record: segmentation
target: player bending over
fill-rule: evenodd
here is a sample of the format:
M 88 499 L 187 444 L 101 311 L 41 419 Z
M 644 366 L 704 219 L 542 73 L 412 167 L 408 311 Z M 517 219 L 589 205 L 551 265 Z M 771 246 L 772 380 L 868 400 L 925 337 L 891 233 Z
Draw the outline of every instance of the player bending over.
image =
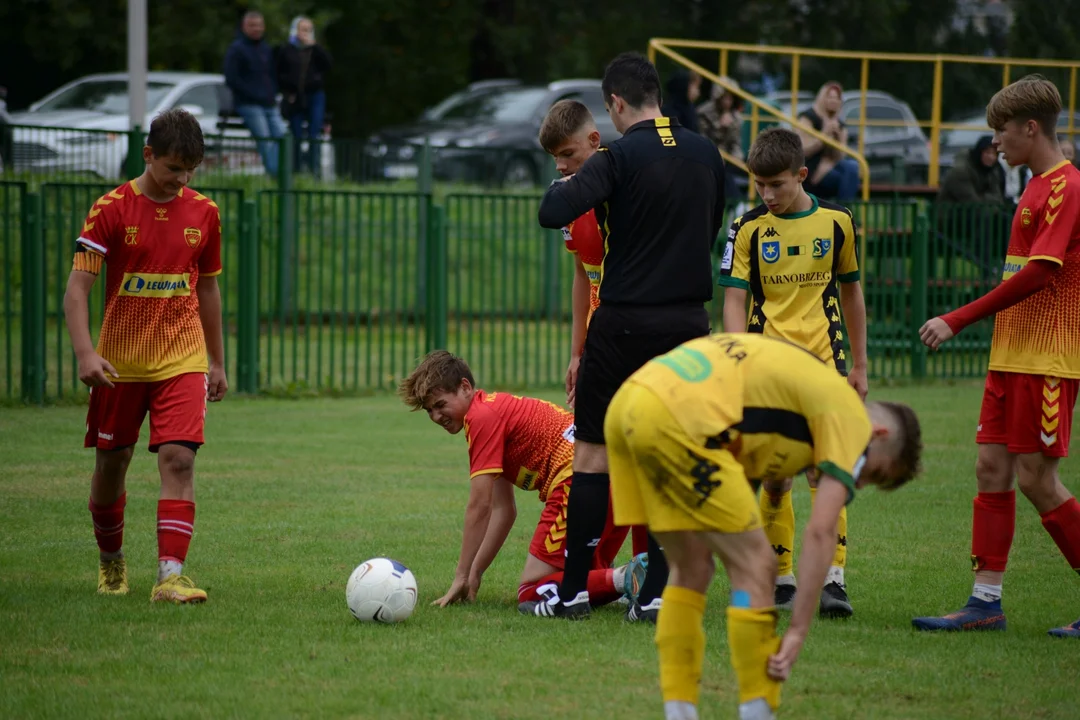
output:
M 976 436 L 978 455 L 975 470 L 978 492 L 974 502 L 971 555 L 975 578 L 973 591 L 965 607 L 942 617 L 916 617 L 912 624 L 919 630 L 1005 630 L 1006 621 L 1001 602 L 1003 576 L 1014 535 L 1016 505 L 1014 479 L 1041 516 L 1042 522 L 1071 567 L 1080 573 L 1080 504 L 1060 482 L 1058 461 L 1067 456 L 1073 411 L 1080 379 L 1080 172 L 1062 156 L 1056 137 L 1057 118 L 1062 108 L 1059 90 L 1045 78 L 1033 74 L 1011 84 L 994 95 L 987 108 L 987 122 L 994 131 L 993 143 L 1010 166 L 1028 165 L 1034 175 L 1024 191 L 1013 220 L 1002 283 L 985 296 L 946 315 L 928 320 L 919 332 L 924 343 L 934 350 L 972 323 L 996 313 L 988 371 Z M 1070 625 L 1048 631 L 1051 636 L 1080 638 L 1080 620 Z
M 77 243 L 64 301 L 65 317 L 81 379 L 91 390 L 84 447 L 97 448 L 89 504 L 100 555 L 98 593 L 124 595 L 129 589 L 122 547 L 127 469 L 145 417 L 150 416 L 149 451 L 157 453 L 161 487 L 157 510 L 158 576 L 150 597 L 153 602 L 196 603 L 208 598 L 182 571 L 192 536 L 195 513 L 193 481 L 195 453 L 203 443 L 206 402 L 221 400 L 227 389 L 223 355 L 221 300 L 216 276 L 222 271 L 220 258 L 221 226 L 217 204 L 187 186 L 203 157 L 204 141 L 198 121 L 185 111 L 174 109 L 158 115 L 152 122 L 143 155 L 147 167 L 142 175 L 99 198 L 90 210 Z M 88 295 L 103 267 L 107 269 L 104 317 L 96 350 L 89 332 Z
M 714 573 L 713 555 L 722 561 L 732 588 L 726 623 L 732 664 L 738 679 L 741 720 L 771 719 L 779 703 L 780 682 L 787 678 L 808 633 L 833 553 L 837 518 L 857 488 L 872 485 L 892 490 L 912 479 L 918 471 L 921 443 L 918 419 L 908 406 L 877 402 L 866 405 L 835 369 L 793 344 L 755 334 L 719 334 L 687 342 L 648 363 L 628 379 L 613 398 L 605 423 L 616 525 L 645 523 L 663 548 L 670 570 L 654 637 L 659 651 L 661 688 L 667 720 L 696 720 L 705 640 L 702 624 L 708 587 Z M 786 479 L 809 468 L 819 472 L 818 492 L 804 534 L 798 573 L 803 591 L 797 594 L 789 627 L 782 640 L 775 635 L 777 620 L 773 593 L 777 559 L 763 530 L 753 483 Z
M 415 410 L 424 409 L 432 421 L 455 435 L 464 428 L 469 449 L 471 489 L 466 509 L 461 551 L 455 578 L 448 592 L 433 603 L 443 607 L 458 601 L 475 599 L 483 574 L 499 552 L 517 517 L 513 486 L 526 491 L 537 491 L 545 505 L 529 548 L 518 591 L 522 612 L 531 612 L 535 602 L 555 599 L 563 568 L 566 527 L 566 505 L 571 487 L 573 444 L 573 418 L 568 412 L 549 402 L 476 388 L 471 370 L 464 360 L 442 350 L 430 353 L 402 383 L 398 392 L 404 403 Z M 615 601 L 643 579 L 645 570 L 639 561 L 613 570 L 611 566 L 628 531 L 615 528 L 609 521 L 588 577 L 591 601 L 598 606 Z
M 763 203 L 740 217 L 732 225 L 722 261 L 719 285 L 725 286 L 724 325 L 725 332 L 752 332 L 780 338 L 804 347 L 844 376 L 864 401 L 867 393 L 866 312 L 860 281 L 857 251 L 858 238 L 850 211 L 842 206 L 818 200 L 802 188 L 807 172 L 800 136 L 791 130 L 775 128 L 758 135 L 747 158 Z M 791 609 L 796 589 L 793 562 L 795 526 L 791 478 L 765 483 L 760 500 L 766 535 L 779 559 L 775 601 L 778 608 Z M 834 556 L 821 597 L 820 613 L 827 617 L 846 617 L 852 614 L 844 577 L 847 555 L 847 508 L 839 516 Z M 850 373 L 844 343 L 845 323 L 852 351 Z M 808 472 L 812 502 L 816 495 L 816 478 Z M 748 291 L 753 301 L 747 314 L 746 305 Z

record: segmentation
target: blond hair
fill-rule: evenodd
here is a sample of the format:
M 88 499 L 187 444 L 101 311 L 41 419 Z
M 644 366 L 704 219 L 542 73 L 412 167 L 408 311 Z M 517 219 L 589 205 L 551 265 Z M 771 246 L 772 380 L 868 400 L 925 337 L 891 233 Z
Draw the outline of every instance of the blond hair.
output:
M 430 401 L 432 394 L 440 391 L 450 393 L 456 392 L 460 388 L 462 380 L 468 380 L 471 386 L 476 385 L 470 368 L 464 360 L 444 350 L 430 352 L 399 386 L 397 392 L 402 401 L 413 410 L 425 409 L 426 404 Z
M 992 98 L 987 107 L 987 124 L 994 130 L 1002 130 L 1006 123 L 1014 120 L 1024 122 L 1035 120 L 1043 133 L 1051 138 L 1055 137 L 1058 116 L 1063 108 L 1060 92 L 1054 84 L 1040 74 L 1030 74 L 1012 83 L 997 92 Z
M 538 138 L 542 148 L 549 153 L 554 153 L 559 146 L 586 127 L 595 128 L 594 118 L 588 108 L 580 101 L 569 99 L 563 99 L 551 106 L 542 123 L 539 131 Z

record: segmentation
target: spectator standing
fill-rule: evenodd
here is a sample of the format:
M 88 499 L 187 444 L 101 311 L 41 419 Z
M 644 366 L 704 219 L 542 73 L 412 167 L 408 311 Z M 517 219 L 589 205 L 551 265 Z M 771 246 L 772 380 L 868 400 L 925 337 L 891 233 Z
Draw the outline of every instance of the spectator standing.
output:
M 700 95 L 701 75 L 681 69 L 676 71 L 668 81 L 666 88 L 666 98 L 661 111 L 664 116 L 677 119 L 681 126 L 694 132 L 700 132 L 695 104 Z
M 288 41 L 279 49 L 277 60 L 277 81 L 282 94 L 281 110 L 284 118 L 289 122 L 294 139 L 294 167 L 303 168 L 301 153 L 303 140 L 308 139 L 307 166 L 314 175 L 318 176 L 320 167 L 320 151 L 319 138 L 323 129 L 326 107 L 324 80 L 333 63 L 328 52 L 316 42 L 313 21 L 305 16 L 297 16 L 291 23 Z
M 273 50 L 264 40 L 265 25 L 262 13 L 252 10 L 245 13 L 242 20 L 240 33 L 227 50 L 224 71 L 226 82 L 233 94 L 235 110 L 257 141 L 257 146 L 265 168 L 272 175 L 276 175 L 278 164 L 278 149 L 276 140 L 282 137 L 285 131 L 284 124 L 276 105 L 276 89 Z

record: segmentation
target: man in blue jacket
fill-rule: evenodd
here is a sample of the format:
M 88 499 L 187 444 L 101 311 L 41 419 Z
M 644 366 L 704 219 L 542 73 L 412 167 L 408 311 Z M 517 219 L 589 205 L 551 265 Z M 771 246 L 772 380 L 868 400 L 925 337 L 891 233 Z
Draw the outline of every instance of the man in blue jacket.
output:
M 277 173 L 278 159 L 278 145 L 276 140 L 283 136 L 285 129 L 282 117 L 276 105 L 276 87 L 273 50 L 263 39 L 265 28 L 263 16 L 258 11 L 250 10 L 243 15 L 240 33 L 227 50 L 224 71 L 226 82 L 233 94 L 235 110 L 256 139 L 259 152 L 267 172 L 273 175 Z

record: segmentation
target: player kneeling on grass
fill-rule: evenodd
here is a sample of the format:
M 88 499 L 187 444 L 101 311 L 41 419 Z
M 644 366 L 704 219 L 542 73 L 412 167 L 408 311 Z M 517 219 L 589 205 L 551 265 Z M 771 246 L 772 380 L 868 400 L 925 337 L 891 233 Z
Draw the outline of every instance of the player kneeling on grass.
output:
M 151 601 L 189 603 L 206 601 L 207 594 L 181 573 L 192 536 L 195 515 L 193 469 L 196 452 L 203 443 L 206 402 L 220 400 L 228 389 L 223 364 L 221 300 L 216 276 L 222 271 L 220 256 L 220 217 L 216 203 L 186 187 L 204 155 L 203 134 L 195 117 L 176 108 L 158 115 L 152 122 L 143 156 L 147 167 L 142 175 L 99 198 L 91 209 L 79 237 L 64 299 L 65 318 L 77 360 L 79 379 L 91 388 L 85 447 L 97 448 L 89 504 L 100 554 L 98 593 L 124 595 L 129 589 L 122 548 L 126 472 L 146 414 L 150 413 L 150 451 L 157 453 L 162 486 L 157 508 L 159 570 Z M 107 267 L 104 317 L 96 350 L 89 332 L 88 295 L 103 267 Z
M 519 585 L 518 598 L 522 611 L 531 612 L 535 602 L 555 599 L 563 571 L 567 500 L 571 487 L 573 447 L 573 417 L 566 411 L 547 401 L 478 389 L 467 362 L 444 350 L 430 353 L 400 386 L 399 395 L 413 410 L 425 409 L 430 419 L 453 435 L 465 430 L 469 450 L 471 489 L 466 509 L 461 552 L 455 578 L 448 592 L 433 603 L 444 607 L 458 601 L 474 601 L 484 573 L 499 552 L 516 520 L 514 486 L 526 491 L 537 491 L 545 505 L 532 540 Z M 587 581 L 593 603 L 598 606 L 632 595 L 646 573 L 642 557 L 621 568 L 610 568 L 628 531 L 613 527 L 610 518 Z
M 667 720 L 696 719 L 705 640 L 702 624 L 708 586 L 715 572 L 713 554 L 724 564 L 732 589 L 727 615 L 731 661 L 738 678 L 741 720 L 771 719 L 779 703 L 780 683 L 788 677 L 811 625 L 834 550 L 837 519 L 857 488 L 871 485 L 894 490 L 916 476 L 921 448 L 921 432 L 915 413 L 907 406 L 877 401 L 864 406 L 857 392 L 831 367 L 796 345 L 755 334 L 718 334 L 688 342 L 650 362 L 631 376 L 615 395 L 605 419 L 615 523 L 619 526 L 646 523 L 661 545 L 671 569 L 655 633 L 660 662 L 660 681 Z M 776 636 L 777 617 L 773 591 L 777 561 L 763 529 L 754 485 L 791 476 L 813 467 L 820 475 L 817 494 L 804 535 L 798 572 L 800 585 L 788 630 L 781 639 Z

